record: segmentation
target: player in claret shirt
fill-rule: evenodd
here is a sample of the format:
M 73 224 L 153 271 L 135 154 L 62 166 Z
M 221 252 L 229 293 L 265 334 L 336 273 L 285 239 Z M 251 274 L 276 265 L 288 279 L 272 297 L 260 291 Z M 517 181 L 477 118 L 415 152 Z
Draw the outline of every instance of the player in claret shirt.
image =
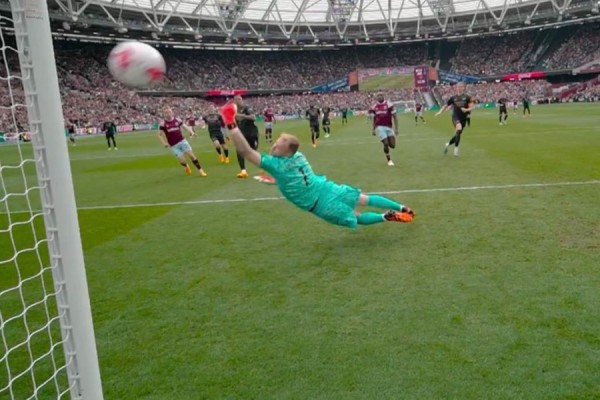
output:
M 268 143 L 271 143 L 272 141 L 273 124 L 275 123 L 275 117 L 273 108 L 269 107 L 265 109 L 263 113 L 265 129 L 265 138 Z
M 194 135 L 191 136 L 196 136 L 196 132 L 195 132 L 198 120 L 195 115 L 191 114 L 187 119 L 187 126 L 189 126 L 192 131 L 193 133 L 194 131 Z
M 383 94 L 378 94 L 376 98 L 377 102 L 372 106 L 371 110 L 373 117 L 373 136 L 377 135 L 383 146 L 384 153 L 386 157 L 388 166 L 395 166 L 390 155 L 390 149 L 394 149 L 396 146 L 396 137 L 398 134 L 398 124 L 396 112 L 394 105 L 390 102 L 385 100 Z
M 170 107 L 165 107 L 163 111 L 164 120 L 160 123 L 158 135 L 159 139 L 164 146 L 170 149 L 184 168 L 187 175 L 191 175 L 192 171 L 185 158 L 186 154 L 198 170 L 200 176 L 205 177 L 207 175 L 201 166 L 189 143 L 184 137 L 182 132 L 182 128 L 186 130 L 192 138 L 195 134 L 190 127 L 183 123 L 181 119 L 175 117 L 173 111 Z
M 416 103 L 415 106 L 415 125 L 418 125 L 418 118 L 420 118 L 424 125 L 426 122 L 423 116 L 423 105 L 419 103 Z

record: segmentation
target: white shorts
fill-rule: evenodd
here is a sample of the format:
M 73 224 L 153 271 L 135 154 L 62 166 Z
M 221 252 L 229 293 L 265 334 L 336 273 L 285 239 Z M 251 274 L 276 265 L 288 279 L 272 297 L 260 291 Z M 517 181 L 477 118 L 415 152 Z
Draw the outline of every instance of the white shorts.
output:
M 272 129 L 272 127 L 273 123 L 271 122 L 265 122 L 265 129 Z
M 392 128 L 385 126 L 377 126 L 375 130 L 376 134 L 381 142 L 382 140 L 389 138 L 387 137 L 392 137 L 396 136 Z
M 423 115 L 423 111 L 416 111 L 415 114 L 417 117 L 422 117 Z
M 187 152 L 192 150 L 192 149 L 189 143 L 186 139 L 184 139 L 178 143 L 172 146 L 171 145 L 171 150 L 176 157 L 180 157 L 184 155 Z

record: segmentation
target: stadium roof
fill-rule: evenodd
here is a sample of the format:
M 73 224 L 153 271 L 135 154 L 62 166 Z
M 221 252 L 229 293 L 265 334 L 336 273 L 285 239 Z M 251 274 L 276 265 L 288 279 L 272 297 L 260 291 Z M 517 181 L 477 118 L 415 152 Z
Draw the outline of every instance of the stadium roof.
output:
M 302 25 L 320 23 L 333 23 L 337 16 L 351 22 L 366 21 L 366 23 L 392 21 L 405 19 L 416 20 L 419 16 L 432 17 L 446 8 L 456 13 L 471 13 L 477 10 L 499 9 L 537 0 L 453 0 L 444 1 L 436 0 L 244 0 L 238 1 L 230 0 L 97 0 L 97 3 L 115 4 L 130 8 L 150 10 L 165 13 L 174 13 L 207 18 L 221 18 L 225 12 L 242 21 L 249 21 L 257 23 L 279 22 Z
M 598 19 L 599 0 L 48 0 L 54 33 L 68 37 L 94 35 L 108 40 L 131 39 L 158 41 L 165 43 L 214 43 L 226 46 L 245 45 L 271 45 L 290 46 L 316 44 L 334 45 L 431 39 L 458 36 L 484 34 L 553 25 L 560 25 Z

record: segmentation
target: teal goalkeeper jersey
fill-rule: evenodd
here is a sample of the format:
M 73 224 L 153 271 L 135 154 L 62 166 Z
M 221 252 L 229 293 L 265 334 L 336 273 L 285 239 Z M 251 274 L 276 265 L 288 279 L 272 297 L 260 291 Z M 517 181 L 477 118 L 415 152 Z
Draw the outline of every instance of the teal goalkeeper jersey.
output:
M 272 175 L 275 179 L 278 187 L 285 198 L 303 210 L 309 210 L 314 207 L 319 197 L 326 187 L 328 181 L 326 177 L 315 174 L 305 156 L 301 152 L 296 152 L 292 157 L 280 157 L 266 154 L 262 154 L 261 161 L 261 167 Z

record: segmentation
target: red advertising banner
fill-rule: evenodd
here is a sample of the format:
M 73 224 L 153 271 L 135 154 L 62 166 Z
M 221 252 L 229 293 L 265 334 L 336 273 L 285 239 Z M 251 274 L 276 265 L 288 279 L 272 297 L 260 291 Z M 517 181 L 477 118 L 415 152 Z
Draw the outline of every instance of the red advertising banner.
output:
M 248 90 L 244 89 L 235 89 L 231 90 L 209 90 L 206 92 L 206 96 L 229 96 L 242 95 L 242 96 L 248 93 Z
M 532 71 L 534 72 L 518 73 L 508 74 L 503 76 L 502 80 L 506 81 L 507 80 L 513 80 L 534 79 L 539 79 L 544 78 L 548 75 L 543 71 Z

